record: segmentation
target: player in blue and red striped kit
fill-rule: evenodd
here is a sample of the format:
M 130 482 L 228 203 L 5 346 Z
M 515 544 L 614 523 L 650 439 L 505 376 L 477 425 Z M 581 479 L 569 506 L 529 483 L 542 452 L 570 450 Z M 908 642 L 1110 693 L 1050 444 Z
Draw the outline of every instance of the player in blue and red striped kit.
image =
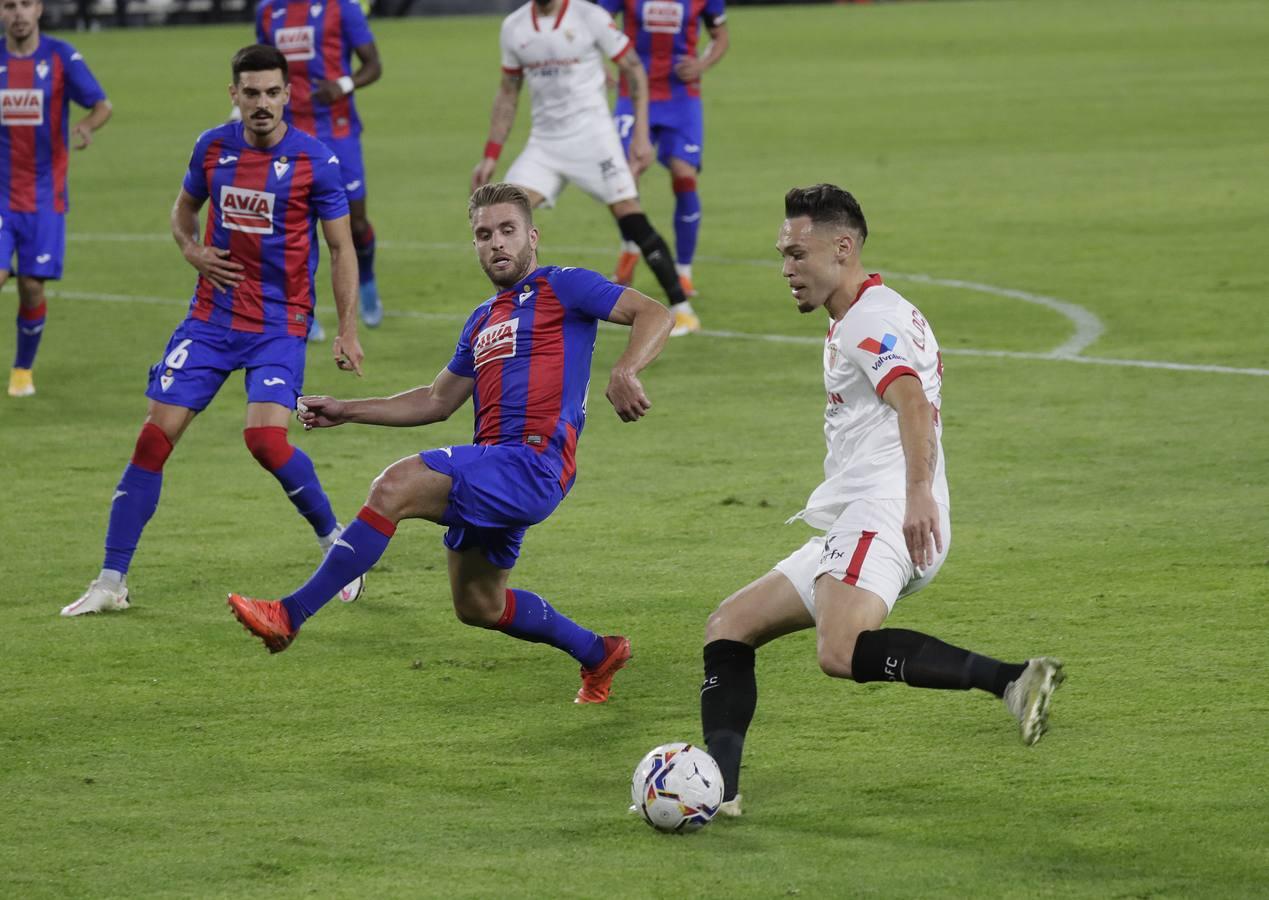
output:
M 575 448 L 585 420 L 587 387 L 599 319 L 632 327 L 628 345 L 612 369 L 606 395 L 623 421 L 636 421 L 651 408 L 637 374 L 657 356 L 673 328 L 673 316 L 654 300 L 584 269 L 538 266 L 530 199 L 520 187 L 489 183 L 472 194 L 469 211 L 479 261 L 498 292 L 474 310 L 463 329 L 453 357 L 432 383 L 388 398 L 342 401 L 327 397 L 303 397 L 300 417 L 307 429 L 347 423 L 414 426 L 445 420 L 471 397 L 475 409 L 474 443 L 425 451 L 393 463 L 374 481 L 366 504 L 307 583 L 280 601 L 262 601 L 230 593 L 229 604 L 240 621 L 274 653 L 287 648 L 303 624 L 347 582 L 365 573 L 381 557 L 402 518 L 420 518 L 448 526 L 445 536 L 453 604 L 460 621 L 559 648 L 580 662 L 582 681 L 575 703 L 604 702 L 609 696 L 612 676 L 630 658 L 629 640 L 619 636 L 603 637 L 570 621 L 536 593 L 507 586 L 526 528 L 547 518 L 575 483 Z
M 126 575 L 142 531 L 157 507 L 165 461 L 197 413 L 207 407 L 231 373 L 244 369 L 247 398 L 245 444 L 259 463 L 272 474 L 326 549 L 337 540 L 341 531 L 309 457 L 287 441 L 287 426 L 303 384 L 307 332 L 313 320 L 319 220 L 330 252 L 333 288 L 340 328 L 332 348 L 339 368 L 359 372 L 362 359 L 355 314 L 357 269 L 338 160 L 322 142 L 284 123 L 281 113 L 288 97 L 285 60 L 275 48 L 252 44 L 233 57 L 231 95 L 243 119 L 205 132 L 197 141 L 171 217 L 171 233 L 199 277 L 186 319 L 176 328 L 160 361 L 150 370 L 147 417 L 112 502 L 102 571 L 80 598 L 62 609 L 63 617 L 128 608 Z M 211 199 L 203 242 L 199 241 L 198 212 Z M 362 587 L 360 581 L 345 586 L 344 600 L 354 600 Z
M 17 255 L 18 291 L 17 346 L 8 388 L 9 397 L 23 397 L 35 394 L 32 370 L 46 322 L 45 280 L 62 278 L 65 242 L 65 215 L 69 206 L 67 180 L 69 136 L 74 133 L 76 150 L 88 147 L 94 133 L 111 117 L 111 104 L 79 53 L 68 43 L 40 35 L 39 20 L 44 6 L 37 0 L 0 0 L 0 18 L 6 35 L 0 53 L 0 181 L 5 189 L 0 201 L 0 287 L 8 280 Z M 72 127 L 69 122 L 71 100 L 90 111 Z
M 624 30 L 634 44 L 647 73 L 651 135 L 658 161 L 669 170 L 675 199 L 674 224 L 676 240 L 675 254 L 680 282 L 687 297 L 697 295 L 692 281 L 692 267 L 701 220 L 701 207 L 696 183 L 701 167 L 704 131 L 700 84 L 703 73 L 717 63 L 729 48 L 729 34 L 725 19 L 725 0 L 596 0 L 614 17 L 620 14 Z M 623 142 L 629 143 L 634 117 L 627 86 L 623 78 L 614 114 Z M 624 245 L 613 280 L 629 284 L 640 255 L 637 247 Z M 698 57 L 697 46 L 702 22 L 711 39 L 705 53 Z
M 286 113 L 287 121 L 326 144 L 338 155 L 349 204 L 351 229 L 358 256 L 362 321 L 372 328 L 382 321 L 382 308 L 374 272 L 375 234 L 366 212 L 366 178 L 360 139 L 362 127 L 352 92 L 369 85 L 381 78 L 382 66 L 372 32 L 357 0 L 264 0 L 256 8 L 256 31 L 259 42 L 277 47 L 288 60 L 292 94 Z M 360 63 L 355 73 L 350 66 L 354 54 Z M 312 339 L 322 339 L 318 324 Z

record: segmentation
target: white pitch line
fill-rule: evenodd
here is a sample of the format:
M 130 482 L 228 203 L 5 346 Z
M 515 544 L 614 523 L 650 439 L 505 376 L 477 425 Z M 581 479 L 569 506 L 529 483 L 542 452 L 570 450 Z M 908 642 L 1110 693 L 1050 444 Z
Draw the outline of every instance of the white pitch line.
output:
M 966 290 L 1014 299 L 1044 307 L 1056 312 L 1072 323 L 1076 333 L 1055 349 L 1045 352 L 1032 352 L 963 348 L 944 348 L 944 354 L 976 357 L 1068 362 L 1107 366 L 1264 377 L 1269 377 L 1269 369 L 1083 356 L 1081 352 L 1099 338 L 1105 329 L 1097 316 L 1079 305 L 1048 296 L 966 280 L 941 278 L 923 273 L 901 273 L 882 270 L 885 277 Z M 74 300 L 186 305 L 189 301 L 127 295 L 69 291 L 53 291 L 51 296 Z M 822 344 L 821 338 L 702 329 L 699 335 L 725 339 L 817 345 Z M 383 249 L 445 252 L 471 250 L 471 243 L 447 242 L 429 242 L 383 239 L 376 244 Z M 158 243 L 170 240 L 167 235 L 140 233 L 72 233 L 69 238 L 88 242 Z M 425 320 L 458 321 L 467 317 L 456 314 L 385 310 L 387 316 Z M 713 256 L 697 256 L 702 262 L 775 268 L 777 260 L 737 259 Z M 553 251 L 606 256 L 612 248 L 553 245 Z

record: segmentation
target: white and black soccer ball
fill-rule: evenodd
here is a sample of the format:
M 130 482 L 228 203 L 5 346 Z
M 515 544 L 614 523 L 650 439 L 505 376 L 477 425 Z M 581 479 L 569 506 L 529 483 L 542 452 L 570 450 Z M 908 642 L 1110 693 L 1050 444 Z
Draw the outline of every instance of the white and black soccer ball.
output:
M 638 763 L 632 779 L 632 799 L 635 807 L 652 827 L 660 831 L 681 833 L 699 830 L 713 818 L 722 802 L 723 778 L 716 762 L 705 750 L 688 743 L 669 743 L 654 748 Z

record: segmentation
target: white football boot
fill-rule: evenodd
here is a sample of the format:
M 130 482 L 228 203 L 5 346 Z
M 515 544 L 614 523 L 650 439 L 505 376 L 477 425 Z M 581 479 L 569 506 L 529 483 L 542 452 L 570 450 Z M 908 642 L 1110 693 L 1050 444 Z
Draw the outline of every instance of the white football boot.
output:
M 128 599 L 129 593 L 125 581 L 121 581 L 117 586 L 109 585 L 99 578 L 91 582 L 86 591 L 73 603 L 61 609 L 60 615 L 64 617 L 72 617 L 90 613 L 126 610 L 130 605 Z
M 1005 688 L 1003 702 L 1014 717 L 1018 720 L 1023 743 L 1028 746 L 1034 745 L 1047 730 L 1050 702 L 1054 692 L 1064 679 L 1061 661 L 1046 656 L 1029 660 L 1022 674 Z
M 721 803 L 717 811 L 717 816 L 738 817 L 742 816 L 742 809 L 741 807 L 742 795 L 738 794 L 732 799 Z
M 365 574 L 356 578 L 342 588 L 338 595 L 341 602 L 348 603 L 356 601 L 363 594 L 365 583 Z M 343 532 L 343 526 L 337 524 L 336 529 L 326 536 L 318 538 L 324 556 L 332 548 Z

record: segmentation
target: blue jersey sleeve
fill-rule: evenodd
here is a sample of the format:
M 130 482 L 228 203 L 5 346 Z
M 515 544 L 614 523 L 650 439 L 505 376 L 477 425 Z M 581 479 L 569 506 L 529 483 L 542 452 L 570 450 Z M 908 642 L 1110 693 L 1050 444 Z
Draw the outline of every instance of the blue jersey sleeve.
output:
M 209 195 L 209 191 L 204 163 L 207 151 L 212 139 L 212 131 L 201 134 L 194 147 L 184 179 L 182 187 L 186 193 L 200 201 L 206 200 Z
M 548 276 L 548 280 L 560 302 L 565 308 L 578 311 L 592 318 L 606 320 L 624 290 L 622 286 L 613 283 L 603 276 L 593 271 L 574 267 L 567 267 L 556 270 Z
M 721 24 L 725 19 L 725 0 L 707 0 L 702 13 L 702 17 L 708 26 L 712 26 L 716 24 Z
M 461 377 L 474 379 L 476 375 L 474 355 L 472 348 L 472 335 L 476 321 L 486 309 L 486 305 L 482 304 L 472 314 L 463 327 L 452 358 L 447 367 L 452 373 Z
M 375 42 L 374 38 L 358 0 L 342 0 L 340 9 L 343 35 L 347 46 L 354 48 Z
M 255 26 L 257 42 L 261 44 L 272 44 L 265 32 L 264 24 L 265 16 L 269 14 L 269 8 L 270 4 L 266 0 L 257 5 L 255 11 Z
M 624 12 L 624 0 L 597 0 L 597 4 L 611 15 L 615 17 L 619 13 Z
M 319 219 L 325 221 L 339 218 L 349 214 L 349 207 L 342 177 L 341 169 L 337 155 L 323 144 L 314 140 L 313 155 L 313 184 L 310 196 L 310 202 Z
M 69 45 L 64 45 L 62 55 L 64 67 L 64 74 L 68 97 L 83 108 L 91 108 L 99 102 L 106 99 L 106 95 L 79 52 Z

